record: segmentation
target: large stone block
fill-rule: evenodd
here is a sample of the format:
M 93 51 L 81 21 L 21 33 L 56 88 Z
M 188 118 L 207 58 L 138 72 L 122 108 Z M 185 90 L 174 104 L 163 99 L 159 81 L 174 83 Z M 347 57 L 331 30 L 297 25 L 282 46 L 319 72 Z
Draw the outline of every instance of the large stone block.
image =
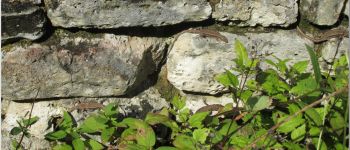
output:
M 18 100 L 31 99 L 35 98 L 38 91 L 37 98 L 72 97 L 78 97 L 80 96 L 91 97 L 112 96 L 123 95 L 136 88 L 147 79 L 148 75 L 152 74 L 156 69 L 162 58 L 166 44 L 162 38 L 145 38 L 125 36 L 118 36 L 111 34 L 103 34 L 102 37 L 87 38 L 78 36 L 74 37 L 61 37 L 60 42 L 50 46 L 34 44 L 26 47 L 16 46 L 9 52 L 4 57 L 2 64 L 2 98 L 9 100 Z
M 286 27 L 296 22 L 298 14 L 298 9 L 297 0 L 277 0 L 261 1 L 243 0 L 239 0 L 229 1 L 225 0 L 215 4 L 214 7 L 215 8 L 212 16 L 217 20 L 222 21 L 228 21 L 235 22 L 242 26 L 252 26 L 261 25 L 265 27 L 272 26 L 279 26 Z
M 19 0 L 12 0 L 14 1 L 7 0 L 3 0 L 1 6 L 2 10 L 1 17 L 2 18 L 1 25 L 1 38 L 2 42 L 12 39 L 19 38 L 24 38 L 32 40 L 38 39 L 43 35 L 44 31 L 44 27 L 46 20 L 44 12 L 40 7 L 36 6 L 39 2 L 28 0 L 23 1 Z
M 213 78 L 218 74 L 223 73 L 226 69 L 230 69 L 235 66 L 232 60 L 236 58 L 236 54 L 234 50 L 233 44 L 236 39 L 240 40 L 247 48 L 248 51 L 257 50 L 258 54 L 272 54 L 281 59 L 291 59 L 287 64 L 292 64 L 298 61 L 305 60 L 309 60 L 309 56 L 304 45 L 307 44 L 313 46 L 313 42 L 298 36 L 295 30 L 283 31 L 285 30 L 280 30 L 280 31 L 268 33 L 246 33 L 245 35 L 241 35 L 228 33 L 221 33 L 228 38 L 229 43 L 225 43 L 214 38 L 209 37 L 205 38 L 197 34 L 185 33 L 178 37 L 168 56 L 167 62 L 168 80 L 178 89 L 184 91 L 197 93 L 216 94 L 228 91 Z M 265 63 L 261 62 L 259 66 L 263 69 L 267 69 L 269 66 Z M 273 59 L 272 55 L 266 58 Z
M 329 26 L 335 24 L 338 20 L 341 13 L 345 5 L 345 0 L 301 0 L 300 3 L 300 9 L 301 13 L 306 19 L 315 24 L 320 25 L 325 25 Z
M 149 26 L 160 26 L 177 24 L 182 22 L 201 21 L 210 17 L 211 13 L 211 8 L 209 4 L 206 0 L 184 0 L 180 1 L 176 0 L 119 0 L 107 1 L 85 0 L 45 0 L 45 4 L 47 8 L 47 14 L 54 26 L 69 27 L 96 28 L 116 28 L 120 27 Z

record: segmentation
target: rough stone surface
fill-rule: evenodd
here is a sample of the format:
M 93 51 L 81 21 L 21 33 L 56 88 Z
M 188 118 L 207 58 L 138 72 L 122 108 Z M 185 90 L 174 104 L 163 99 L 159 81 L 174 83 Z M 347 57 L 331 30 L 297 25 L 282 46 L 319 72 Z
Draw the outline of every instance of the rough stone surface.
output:
M 176 24 L 183 22 L 200 21 L 207 19 L 211 14 L 211 6 L 204 0 L 168 0 L 164 1 L 156 0 L 132 0 L 128 1 L 122 0 L 106 1 L 84 0 L 45 0 L 45 4 L 48 9 L 47 12 L 49 18 L 54 26 L 68 27 L 99 28 L 114 28 L 121 27 L 144 26 L 160 26 Z
M 349 17 L 349 10 L 350 12 L 349 7 L 349 1 L 348 1 L 345 6 L 344 13 L 345 15 Z
M 72 97 L 82 96 L 89 97 L 95 97 L 123 95 L 136 88 L 143 82 L 147 80 L 147 76 L 153 73 L 161 60 L 166 44 L 163 39 L 157 38 L 146 38 L 123 36 L 118 36 L 111 34 L 102 34 L 101 37 L 88 38 L 80 37 L 61 37 L 60 43 L 54 46 L 49 46 L 35 44 L 27 47 L 16 46 L 9 52 L 4 57 L 2 64 L 2 98 L 9 100 L 20 100 L 37 98 Z
M 194 113 L 199 109 L 205 106 L 215 104 L 219 104 L 224 106 L 225 104 L 232 103 L 233 105 L 233 100 L 229 93 L 219 97 L 211 96 L 197 95 L 189 94 L 183 94 L 184 97 L 186 97 L 186 107 L 188 108 Z M 235 105 L 234 105 L 232 106 L 237 106 Z
M 261 25 L 265 27 L 270 26 L 279 26 L 286 27 L 296 22 L 298 14 L 298 9 L 297 0 L 277 0 L 263 1 L 241 0 L 237 0 L 233 1 L 222 1 L 215 5 L 215 9 L 212 16 L 216 19 L 220 21 L 233 21 L 240 22 L 237 24 L 244 26 L 252 26 Z
M 221 33 L 226 36 L 230 42 L 228 43 L 224 43 L 213 38 L 208 37 L 204 38 L 196 34 L 185 33 L 178 37 L 169 53 L 167 61 L 168 80 L 178 89 L 183 91 L 199 93 L 216 94 L 227 91 L 226 89 L 213 78 L 218 74 L 223 73 L 225 69 L 229 69 L 234 67 L 233 59 L 236 57 L 233 47 L 233 42 L 237 39 L 241 41 L 246 46 L 248 51 L 256 49 L 259 54 L 263 54 L 272 53 L 281 59 L 291 58 L 290 65 L 301 60 L 308 60 L 309 57 L 304 44 L 314 45 L 311 41 L 302 38 L 298 36 L 295 30 L 287 30 L 285 31 L 281 30 L 273 33 L 246 33 L 245 35 L 241 35 L 226 33 Z M 261 68 L 264 69 L 268 68 L 267 64 L 261 63 Z M 268 57 L 272 59 L 272 56 Z
M 63 112 L 69 110 L 80 102 L 98 102 L 102 104 L 106 105 L 113 102 L 118 104 L 121 116 L 132 116 L 138 118 L 142 118 L 146 116 L 147 112 L 153 112 L 161 110 L 164 107 L 169 107 L 169 105 L 165 99 L 161 98 L 159 93 L 155 88 L 150 88 L 132 98 L 84 98 L 66 99 L 62 99 L 54 101 L 45 101 L 35 102 L 32 116 L 38 116 L 40 119 L 35 124 L 30 127 L 30 132 L 33 137 L 27 138 L 22 142 L 26 149 L 49 149 L 50 147 L 44 137 L 45 134 L 52 131 L 52 127 L 48 125 L 49 120 L 53 117 L 57 117 L 62 116 Z M 24 117 L 26 113 L 30 110 L 32 103 L 19 103 L 11 101 L 8 109 L 6 113 L 6 118 L 2 121 L 2 125 L 1 129 L 2 131 L 2 149 L 9 149 L 10 143 L 10 138 L 18 138 L 17 136 L 15 137 L 9 135 L 10 130 L 17 125 L 16 121 Z M 99 110 L 73 110 L 71 113 L 72 116 L 78 124 L 78 125 L 82 123 L 85 118 Z
M 346 54 L 348 50 L 349 46 L 349 38 L 344 38 L 344 39 L 340 41 L 337 39 L 333 38 L 326 42 L 321 45 L 322 46 L 321 51 L 322 54 L 319 61 L 321 62 L 322 69 L 326 70 L 330 67 L 327 65 L 333 62 L 334 55 L 336 57 L 334 58 L 339 58 L 341 56 Z M 338 52 L 337 50 L 338 42 L 339 44 Z
M 303 16 L 308 20 L 315 24 L 320 25 L 331 25 L 335 24 L 338 20 L 339 17 L 342 12 L 345 2 L 345 0 L 301 0 L 300 3 L 300 11 L 302 15 Z
M 19 38 L 26 38 L 32 40 L 38 39 L 43 35 L 44 31 L 44 27 L 46 20 L 44 13 L 44 11 L 39 7 L 35 5 L 40 3 L 40 2 L 32 0 L 20 1 L 22 0 L 4 0 L 1 4 L 1 19 L 2 17 L 1 26 L 1 38 L 2 42 L 12 39 Z

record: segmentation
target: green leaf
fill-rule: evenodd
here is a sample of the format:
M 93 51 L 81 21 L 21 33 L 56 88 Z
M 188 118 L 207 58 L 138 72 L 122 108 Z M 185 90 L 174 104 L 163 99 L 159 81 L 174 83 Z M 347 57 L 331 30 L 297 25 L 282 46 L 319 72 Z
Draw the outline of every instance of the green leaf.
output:
M 321 81 L 321 75 L 320 66 L 318 62 L 318 59 L 315 52 L 313 50 L 309 45 L 306 45 L 307 50 L 310 56 L 311 61 L 313 68 L 316 82 L 319 84 Z
M 84 141 L 79 138 L 75 139 L 72 141 L 72 143 L 74 150 L 85 150 L 85 148 Z
M 53 150 L 72 150 L 72 147 L 70 145 L 64 144 L 60 144 L 55 146 L 54 145 Z
M 335 149 L 338 150 L 348 150 L 348 148 L 346 146 L 341 144 L 342 143 L 338 143 L 335 145 Z
M 327 150 L 327 146 L 325 142 L 321 139 L 321 142 L 319 150 Z M 312 138 L 312 142 L 317 149 L 319 139 L 317 138 Z
M 299 126 L 305 122 L 305 120 L 299 117 L 295 117 L 293 118 L 287 122 L 281 125 L 277 130 L 278 131 L 284 133 L 288 133 L 294 130 Z M 284 119 L 286 117 L 283 117 L 279 119 L 280 121 Z
M 103 116 L 99 115 L 93 115 L 84 120 L 83 124 L 80 127 L 79 131 L 86 133 L 91 133 L 100 132 L 106 128 L 107 128 L 106 122 L 107 124 L 108 120 L 108 119 Z
M 296 86 L 293 87 L 290 92 L 299 96 L 302 96 L 308 93 L 310 93 L 310 94 L 307 95 L 310 96 L 316 96 L 320 95 L 320 91 L 318 89 L 317 91 L 318 85 L 318 83 L 312 78 L 310 77 L 303 80 L 298 81 Z M 314 92 L 311 91 L 317 90 Z
M 202 122 L 203 122 L 204 119 L 208 116 L 210 112 L 201 112 L 197 113 L 193 115 L 190 117 L 188 122 L 191 127 L 193 127 L 202 128 L 203 126 Z
M 235 135 L 231 137 L 230 140 L 230 144 L 237 146 L 240 148 L 243 148 L 249 144 L 249 138 L 245 136 L 241 135 Z
M 199 143 L 204 144 L 208 136 L 210 131 L 208 130 L 210 129 L 204 128 L 200 129 L 197 129 L 193 131 L 193 139 Z
M 62 130 L 57 130 L 59 131 L 51 132 L 45 135 L 45 138 L 52 140 L 56 140 L 65 138 L 67 135 L 67 133 L 66 132 Z
M 304 150 L 304 148 L 300 147 L 300 144 L 296 144 L 291 142 L 283 142 L 283 144 L 282 142 L 283 146 L 290 150 Z
M 146 147 L 142 145 L 127 143 L 129 144 L 122 144 L 118 145 L 118 149 L 121 150 L 148 150 L 147 147 Z
M 63 121 L 59 124 L 59 128 L 64 130 L 69 129 L 71 129 L 73 125 L 73 121 L 72 117 L 67 113 L 69 112 L 64 112 L 63 117 Z
M 223 125 L 218 132 L 220 134 L 224 136 L 225 136 L 232 133 L 234 131 L 238 128 L 238 126 L 236 122 L 230 119 L 227 119 L 222 122 Z
M 225 86 L 227 87 L 231 86 L 233 87 L 237 87 L 239 83 L 238 78 L 228 70 L 226 70 L 226 73 L 222 74 L 216 76 L 215 79 Z
M 108 142 L 111 138 L 113 135 L 115 131 L 115 128 L 113 127 L 109 127 L 111 128 L 107 128 L 103 130 L 102 129 L 101 138 L 103 142 Z
M 344 118 L 343 117 L 339 112 L 335 111 L 333 111 L 330 116 L 330 124 L 332 128 L 333 132 L 335 132 L 338 136 L 342 135 L 343 129 L 344 128 L 345 128 L 347 123 L 346 123 Z
M 111 103 L 109 104 L 103 108 L 103 111 L 106 116 L 111 117 L 117 114 L 118 114 L 117 107 L 115 103 Z
M 162 146 L 160 147 L 159 147 L 155 150 L 179 150 L 177 148 L 168 146 Z
M 177 148 L 183 150 L 194 150 L 196 149 L 195 144 L 195 142 L 191 137 L 181 134 L 177 136 L 176 137 L 174 141 L 173 140 L 173 145 Z
M 323 122 L 321 117 L 317 111 L 313 108 L 310 109 L 309 108 L 306 112 L 305 110 L 305 115 L 307 119 L 311 121 L 311 123 L 315 125 L 320 127 L 321 125 L 322 127 Z M 305 103 L 300 101 L 299 103 L 298 101 L 298 105 L 302 108 L 306 106 L 306 104 Z
M 25 119 L 22 121 L 24 126 L 26 127 L 32 125 L 38 121 L 39 119 L 39 117 L 35 116 L 29 119 Z
M 320 128 L 316 127 L 311 127 L 311 129 L 309 131 L 310 136 L 315 136 L 316 137 L 317 136 L 318 137 L 320 133 Z
M 121 122 L 123 123 L 130 127 L 131 129 L 135 129 L 137 130 L 137 134 L 136 138 L 137 144 L 145 146 L 149 148 L 153 147 L 155 145 L 156 139 L 155 134 L 153 130 L 148 124 L 143 121 L 139 119 L 131 118 L 126 118 Z
M 186 101 L 185 103 L 185 99 L 180 97 L 176 95 L 177 96 L 174 96 L 171 102 L 172 105 L 178 110 L 180 110 L 185 107 Z
M 17 139 L 12 139 L 11 142 L 11 149 L 13 150 L 23 150 L 23 146 L 22 145 L 18 146 L 19 145 L 19 143 L 15 140 Z M 16 148 L 18 147 L 18 149 Z
M 252 111 L 257 111 L 265 109 L 269 107 L 272 103 L 272 99 L 271 99 L 267 96 L 262 96 L 258 99 L 257 97 L 252 97 L 248 99 L 247 103 L 247 107 Z
M 190 109 L 186 108 L 185 108 L 181 110 L 177 116 L 176 116 L 178 121 L 183 123 L 184 121 L 185 123 L 190 115 Z
M 148 113 L 145 119 L 146 122 L 151 125 L 160 124 L 162 124 L 166 126 L 167 127 L 171 128 L 171 130 L 175 133 L 179 132 L 180 129 L 175 121 L 172 120 L 168 117 L 164 115 L 152 113 Z
M 250 62 L 250 58 L 249 60 L 248 55 L 246 49 L 242 43 L 238 40 L 236 38 L 235 43 L 235 49 L 237 57 L 237 62 L 236 60 L 237 66 L 242 66 L 249 67 L 248 65 Z
M 296 63 L 295 63 L 292 68 L 298 73 L 300 74 L 304 72 L 306 70 L 309 63 L 309 61 L 300 61 Z
M 291 135 L 291 139 L 294 141 L 298 142 L 302 140 L 303 139 L 304 139 L 306 132 L 306 126 L 304 123 L 303 125 L 292 131 Z
M 92 139 L 89 139 L 88 143 L 90 146 L 92 150 L 100 150 L 104 148 L 104 146 L 98 142 Z
M 22 132 L 22 129 L 19 127 L 15 127 L 11 129 L 10 134 L 13 135 L 17 135 Z

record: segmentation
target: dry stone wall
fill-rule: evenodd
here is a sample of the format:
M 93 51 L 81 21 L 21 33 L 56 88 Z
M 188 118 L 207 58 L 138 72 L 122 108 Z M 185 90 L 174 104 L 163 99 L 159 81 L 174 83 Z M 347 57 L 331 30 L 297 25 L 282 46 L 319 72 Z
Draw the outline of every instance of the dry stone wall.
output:
M 339 32 L 343 33 L 348 32 L 349 5 L 346 0 L 201 0 L 3 0 L 1 4 L 2 28 L 1 32 L 2 54 L 1 86 L 2 90 L 2 149 L 9 149 L 10 143 L 9 131 L 16 125 L 16 120 L 24 117 L 34 103 L 33 115 L 40 116 L 40 121 L 30 128 L 34 140 L 23 141 L 26 149 L 46 149 L 51 145 L 44 140 L 43 133 L 48 132 L 49 120 L 54 116 L 61 116 L 63 111 L 71 110 L 71 114 L 80 122 L 87 114 L 95 110 L 78 111 L 71 108 L 82 102 L 106 104 L 112 102 L 119 102 L 122 115 L 141 117 L 149 111 L 156 111 L 169 106 L 168 99 L 177 93 L 187 97 L 187 105 L 193 112 L 207 104 L 224 104 L 232 102 L 226 89 L 214 80 L 215 76 L 234 66 L 233 60 L 235 56 L 233 49 L 233 41 L 239 40 L 251 51 L 256 50 L 260 54 L 273 54 L 282 59 L 290 58 L 290 63 L 309 59 L 305 44 L 312 46 L 320 55 L 320 63 L 326 66 L 332 59 L 334 55 L 339 56 L 347 52 L 349 45 L 349 37 L 327 36 Z M 189 28 L 204 28 L 217 31 L 225 37 L 227 41 L 186 32 Z M 261 63 L 259 68 L 264 69 L 270 68 L 267 64 Z

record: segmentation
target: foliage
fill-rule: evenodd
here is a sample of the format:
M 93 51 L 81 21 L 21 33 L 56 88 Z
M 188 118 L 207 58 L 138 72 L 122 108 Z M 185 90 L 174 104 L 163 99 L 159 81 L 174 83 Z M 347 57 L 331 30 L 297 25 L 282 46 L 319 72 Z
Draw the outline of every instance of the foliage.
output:
M 109 104 L 99 112 L 88 117 L 78 126 L 70 115 L 65 111 L 62 120 L 55 131 L 48 133 L 45 137 L 49 140 L 59 142 L 53 149 L 82 149 L 89 148 L 94 150 L 106 148 L 128 150 L 140 149 L 173 150 L 177 149 L 186 150 L 198 149 L 202 150 L 211 149 L 243 149 L 258 148 L 263 149 L 267 148 L 278 149 L 325 149 L 332 148 L 337 149 L 346 148 L 350 145 L 344 144 L 347 136 L 348 122 L 346 112 L 348 106 L 347 93 L 334 94 L 330 99 L 323 100 L 322 97 L 329 95 L 347 86 L 348 82 L 347 58 L 343 55 L 333 63 L 333 72 L 321 72 L 315 53 L 308 45 L 307 50 L 310 55 L 311 62 L 314 72 L 308 73 L 309 61 L 301 61 L 288 66 L 289 59 L 282 60 L 272 55 L 272 59 L 261 60 L 255 51 L 252 58 L 248 58 L 248 52 L 241 42 L 237 40 L 234 45 L 238 57 L 234 60 L 237 67 L 228 70 L 223 74 L 217 75 L 216 79 L 230 90 L 233 98 L 233 103 L 225 105 L 214 116 L 211 111 L 192 112 L 185 106 L 186 102 L 183 97 L 175 96 L 171 101 L 171 107 L 162 109 L 159 113 L 149 112 L 144 119 L 128 118 L 118 118 L 117 104 Z M 264 71 L 255 69 L 259 63 L 269 64 L 273 67 Z M 232 106 L 234 102 L 244 104 L 242 108 Z M 321 100 L 322 103 L 310 108 L 311 104 Z M 12 131 L 17 133 L 19 129 Z
M 10 135 L 15 136 L 20 135 L 22 132 L 22 136 L 18 142 L 16 139 L 12 139 L 11 148 L 12 149 L 23 149 L 23 146 L 21 145 L 22 139 L 23 141 L 24 136 L 28 138 L 30 137 L 30 133 L 28 127 L 36 123 L 39 119 L 40 118 L 36 116 L 26 119 L 22 119 L 19 121 L 17 121 L 17 124 L 18 126 L 12 128 L 10 132 Z

